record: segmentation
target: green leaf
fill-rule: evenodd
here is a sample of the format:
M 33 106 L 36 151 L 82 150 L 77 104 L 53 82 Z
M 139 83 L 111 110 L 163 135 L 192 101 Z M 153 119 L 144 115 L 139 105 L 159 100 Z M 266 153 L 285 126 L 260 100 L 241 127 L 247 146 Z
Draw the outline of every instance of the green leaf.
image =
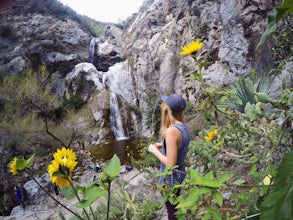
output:
M 249 117 L 250 121 L 254 121 L 256 117 L 257 112 L 255 106 L 256 105 L 253 105 L 249 102 L 247 102 L 245 107 L 244 112 Z
M 112 181 L 121 171 L 120 164 L 120 160 L 116 154 L 112 157 L 112 158 L 107 165 L 104 166 L 103 171 L 104 172 L 111 178 Z
M 288 152 L 284 157 L 279 166 L 277 172 L 275 179 L 275 185 L 271 186 L 267 197 L 266 196 L 261 204 L 261 210 L 262 214 L 261 216 L 261 220 L 270 220 L 279 219 L 290 220 L 293 215 L 293 169 L 292 171 L 293 163 L 293 152 Z
M 200 82 L 203 78 L 202 74 L 197 72 L 193 72 L 192 74 L 194 78 L 199 80 Z
M 214 175 L 212 171 L 208 172 L 204 177 L 206 179 L 210 180 L 214 180 Z
M 84 196 L 82 200 L 74 205 L 75 207 L 80 208 L 85 208 L 91 205 L 97 199 L 103 196 L 107 195 L 107 190 L 101 189 L 100 187 L 96 186 L 89 186 L 91 187 L 87 188 Z
M 269 95 L 265 93 L 261 92 L 257 92 L 259 93 L 255 93 L 255 99 L 259 102 L 267 103 L 272 101 L 271 100 L 271 99 Z
M 31 156 L 31 157 L 26 160 L 25 166 L 26 168 L 30 168 L 32 166 L 34 158 L 34 155 Z
M 256 49 L 260 48 L 258 47 L 260 46 L 268 39 L 273 32 L 275 32 L 277 25 L 277 10 L 275 9 L 269 13 L 268 18 L 268 24 L 267 24 L 265 32 L 263 33 L 257 45 Z
M 288 15 L 288 14 L 293 12 L 293 0 L 285 0 L 281 5 L 276 8 L 277 12 L 277 16 L 276 17 L 278 23 L 284 16 Z
M 213 147 L 214 150 L 221 150 L 222 147 L 224 143 L 224 138 L 222 138 L 217 142 L 219 143 L 216 143 Z
M 64 187 L 60 189 L 61 193 L 66 199 L 70 200 L 76 197 L 73 189 L 71 186 L 66 186 L 68 187 Z
M 207 207 L 207 211 L 211 214 L 212 214 L 214 220 L 221 220 L 222 219 L 220 214 L 218 210 L 212 207 Z
M 201 186 L 205 186 L 215 188 L 221 187 L 226 185 L 224 184 L 218 183 L 217 181 L 206 179 L 204 179 L 201 185 Z M 199 183 L 198 185 L 200 185 Z
M 257 48 L 265 42 L 270 36 L 276 30 L 277 24 L 281 19 L 290 13 L 292 13 L 293 11 L 293 0 L 285 0 L 284 2 L 270 13 L 269 14 L 268 19 L 268 23 L 266 27 L 266 29 L 261 38 L 256 48 Z
M 217 204 L 221 207 L 223 203 L 223 198 L 222 193 L 218 192 L 215 192 L 214 197 L 215 200 Z
M 123 211 L 118 208 L 114 206 L 111 206 L 110 208 L 110 212 L 114 214 L 116 216 L 122 216 L 124 213 L 124 211 Z
M 211 193 L 214 189 L 207 187 L 201 187 L 199 190 L 199 194 L 202 195 L 206 194 Z
M 196 183 L 195 184 L 203 181 L 203 177 L 202 177 L 201 173 L 200 173 L 197 171 L 191 168 L 189 170 L 192 181 L 192 183 Z
M 199 69 L 203 69 L 201 68 L 209 65 L 213 62 L 207 62 L 209 61 L 205 62 L 202 62 L 198 63 L 198 64 Z
M 225 173 L 223 174 L 218 176 L 217 179 L 218 182 L 223 183 L 231 178 L 233 175 L 232 173 Z
M 21 159 L 17 159 L 16 164 L 16 169 L 20 171 L 21 171 L 26 168 L 26 160 L 22 158 Z
M 270 186 L 264 185 L 262 186 L 261 186 L 259 194 L 261 197 L 265 195 L 268 191 Z
M 179 209 L 180 208 L 186 208 L 191 207 L 195 205 L 200 194 L 200 190 L 197 188 L 192 188 L 189 192 L 187 198 L 185 200 L 181 200 L 177 206 L 175 207 Z
M 246 182 L 244 181 L 246 180 L 239 179 L 233 182 L 234 185 L 241 185 Z

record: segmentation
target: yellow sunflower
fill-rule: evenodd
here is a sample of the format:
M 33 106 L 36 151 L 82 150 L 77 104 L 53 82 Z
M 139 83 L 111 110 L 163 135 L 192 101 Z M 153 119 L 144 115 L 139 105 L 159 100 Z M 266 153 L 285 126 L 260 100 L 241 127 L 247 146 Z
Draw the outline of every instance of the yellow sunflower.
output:
M 68 186 L 72 180 L 72 173 L 77 164 L 76 157 L 75 153 L 70 149 L 62 148 L 60 151 L 59 148 L 55 154 L 54 152 L 54 159 L 48 167 L 48 173 L 49 171 L 51 181 L 57 185 L 61 188 Z M 54 174 L 55 172 L 59 172 L 65 176 L 55 176 Z
M 198 40 L 194 41 L 193 41 L 186 46 L 183 46 L 181 49 L 183 50 L 178 54 L 185 55 L 190 55 L 194 54 L 202 48 L 203 44 L 203 42 L 201 42 Z
M 207 142 L 211 142 L 218 133 L 219 132 L 215 129 L 213 129 L 213 130 L 209 132 L 205 138 L 205 139 Z
M 10 171 L 13 175 L 16 175 L 18 172 L 16 166 L 17 159 L 15 156 L 14 158 L 10 163 L 9 165 Z
M 62 158 L 67 157 L 69 159 L 75 160 L 77 159 L 75 154 L 72 149 L 67 148 L 63 147 L 60 151 L 60 149 L 57 149 L 57 152 L 53 154 L 54 159 L 58 158 Z

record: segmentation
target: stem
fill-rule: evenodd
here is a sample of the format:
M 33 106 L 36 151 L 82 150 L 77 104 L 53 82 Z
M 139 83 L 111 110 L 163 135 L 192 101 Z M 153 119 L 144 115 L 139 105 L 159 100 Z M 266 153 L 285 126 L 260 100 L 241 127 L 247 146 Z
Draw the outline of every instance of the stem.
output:
M 208 96 L 208 97 L 213 107 L 218 111 L 225 114 L 230 115 L 238 115 L 238 113 L 224 111 L 218 108 L 210 94 L 207 92 L 204 93 Z M 199 61 L 197 59 L 196 55 L 194 55 L 193 58 L 195 61 L 198 67 L 199 67 L 198 71 L 201 76 L 200 78 L 199 78 L 202 85 L 203 89 L 207 89 L 205 88 L 207 87 L 203 79 L 201 69 L 203 68 L 199 65 Z
M 59 201 L 52 196 L 45 188 L 41 185 L 40 184 L 33 176 L 29 171 L 27 168 L 24 169 L 25 171 L 36 183 L 47 195 L 60 205 L 67 210 L 73 214 L 77 217 L 82 220 L 83 218 L 74 212 L 64 205 Z
M 110 202 L 110 196 L 111 182 L 109 183 L 108 196 L 107 210 L 107 218 L 105 219 L 109 220 L 109 216 Z
M 95 216 L 91 206 L 89 206 L 89 208 L 91 212 L 91 213 L 93 216 L 94 220 L 97 220 L 96 216 Z
M 72 188 L 76 197 L 77 197 L 77 198 L 80 203 L 81 200 L 74 186 L 72 181 L 70 179 L 66 179 L 69 181 L 70 185 Z M 90 218 L 86 210 L 84 209 L 86 208 L 82 208 L 85 214 L 86 215 L 88 220 L 90 220 Z

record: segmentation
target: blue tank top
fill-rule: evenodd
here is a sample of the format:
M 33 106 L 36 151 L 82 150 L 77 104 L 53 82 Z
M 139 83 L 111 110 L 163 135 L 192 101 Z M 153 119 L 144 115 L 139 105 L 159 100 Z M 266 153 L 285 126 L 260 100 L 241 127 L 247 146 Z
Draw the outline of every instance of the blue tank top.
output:
M 176 182 L 182 183 L 186 175 L 185 164 L 185 159 L 187 154 L 189 142 L 190 142 L 190 131 L 187 125 L 185 124 L 179 124 L 177 123 L 173 126 L 180 130 L 181 136 L 181 144 L 178 150 L 177 161 L 178 168 L 174 169 L 172 175 L 164 176 L 160 176 L 159 181 L 160 184 L 167 184 L 168 186 L 172 186 Z M 166 142 L 164 138 L 162 146 L 162 152 L 165 156 L 166 154 Z M 165 170 L 165 166 L 162 162 L 160 165 L 160 172 L 162 172 Z

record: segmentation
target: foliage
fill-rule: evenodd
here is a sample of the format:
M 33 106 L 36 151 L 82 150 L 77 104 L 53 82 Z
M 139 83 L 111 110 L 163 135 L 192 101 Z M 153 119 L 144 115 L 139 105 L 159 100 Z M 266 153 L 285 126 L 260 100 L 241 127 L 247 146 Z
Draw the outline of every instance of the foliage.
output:
M 145 142 L 141 148 L 141 151 L 139 155 L 140 158 L 143 158 L 143 160 L 136 160 L 133 158 L 131 158 L 131 164 L 136 168 L 140 170 L 145 170 L 146 167 L 155 167 L 159 166 L 159 163 L 155 156 L 151 154 L 149 154 L 147 146 L 150 144 L 148 143 L 154 142 L 153 140 L 149 140 L 146 144 Z
M 159 105 L 160 101 L 160 97 L 154 91 L 150 93 L 146 101 L 147 105 L 146 116 L 147 118 L 145 124 L 150 128 L 157 134 L 159 130 L 160 122 L 160 107 Z
M 282 60 L 284 60 L 287 62 L 292 61 L 293 57 L 293 47 L 291 43 L 293 39 L 293 13 L 292 13 L 282 20 L 278 26 L 277 30 L 276 31 L 272 37 L 273 38 L 274 46 L 272 49 L 273 55 L 275 57 L 276 63 L 277 64 L 281 67 L 282 67 Z
M 289 14 L 293 12 L 293 1 L 291 0 L 285 0 L 282 4 L 274 9 L 268 16 L 268 23 L 266 29 L 261 38 L 257 46 L 257 48 L 265 42 L 270 36 L 276 30 L 278 22 L 283 18 Z
M 163 203 L 168 200 L 173 204 L 177 204 L 176 208 L 179 210 L 176 213 L 178 219 L 209 219 L 213 217 L 213 219 L 221 219 L 221 215 L 219 211 L 219 207 L 223 206 L 223 196 L 219 189 L 227 186 L 224 182 L 228 181 L 234 174 L 228 173 L 219 174 L 216 178 L 212 171 L 204 175 L 192 168 L 187 168 L 187 176 L 182 184 L 176 184 L 170 188 L 164 185 L 158 185 L 158 188 L 161 192 L 163 196 Z M 166 168 L 163 175 L 169 175 L 172 173 L 172 169 Z M 181 194 L 179 197 L 175 196 L 179 188 L 181 190 Z
M 261 210 L 262 214 L 260 219 L 266 220 L 270 220 L 279 219 L 288 220 L 292 219 L 293 213 L 293 169 L 292 171 L 293 163 L 293 151 L 286 154 L 278 168 L 276 177 L 272 180 L 274 181 L 270 188 L 267 195 L 261 203 Z
M 250 215 L 253 216 L 265 215 L 266 209 L 261 214 L 253 207 L 260 207 L 261 199 L 265 199 L 268 194 L 270 186 L 266 185 L 268 176 L 275 176 L 275 169 L 282 157 L 279 153 L 281 148 L 284 152 L 288 151 L 292 144 L 292 100 L 291 102 L 292 89 L 284 89 L 281 94 L 281 98 L 274 98 L 270 96 L 270 91 L 272 80 L 271 78 L 253 77 L 240 78 L 234 85 L 217 89 L 212 86 L 206 86 L 201 70 L 206 65 L 206 62 L 201 62 L 196 55 L 190 53 L 198 66 L 198 71 L 193 73 L 192 78 L 199 80 L 202 84 L 202 94 L 198 96 L 200 105 L 197 105 L 199 111 L 205 111 L 205 127 L 198 133 L 198 137 L 193 141 L 191 141 L 188 156 L 188 164 L 197 168 L 202 172 L 194 171 L 185 178 L 183 184 L 174 187 L 165 191 L 174 196 L 169 197 L 170 202 L 181 203 L 183 198 L 190 198 L 187 202 L 187 209 L 183 206 L 177 206 L 179 209 L 178 214 L 187 213 L 197 219 L 222 219 L 223 216 L 234 216 L 233 218 Z M 209 174 L 213 171 L 217 174 L 221 173 L 221 170 L 235 169 L 232 173 L 237 174 L 237 163 L 241 167 L 247 166 L 246 170 L 241 171 L 244 178 L 248 178 L 249 182 L 245 179 L 240 178 L 236 176 L 229 176 L 229 190 L 234 192 L 231 197 L 231 203 L 234 199 L 236 205 L 233 211 L 221 211 L 220 203 L 214 202 L 209 207 L 206 203 L 207 199 L 201 198 L 198 204 L 195 202 L 200 194 L 194 185 L 186 191 L 193 193 L 185 197 L 184 191 L 187 183 L 191 183 L 196 178 L 204 182 L 203 178 L 207 175 L 211 181 L 216 176 Z M 179 187 L 183 192 L 176 201 L 175 193 Z M 217 185 L 217 192 L 226 191 L 221 185 Z M 211 198 L 211 194 L 207 197 Z
M 57 133 L 52 133 L 55 127 L 56 121 L 60 120 L 60 110 L 61 102 L 56 95 L 51 91 L 56 80 L 50 75 L 45 66 L 42 66 L 36 71 L 29 69 L 24 73 L 15 74 L 11 76 L 5 76 L 0 84 L 1 100 L 3 106 L 0 110 L 1 119 L 0 126 L 4 132 L 10 132 L 10 135 L 15 133 L 22 142 L 29 140 L 33 143 L 37 143 L 46 147 L 50 141 L 53 146 L 57 142 L 61 143 L 64 146 L 68 146 L 61 139 L 69 140 L 73 133 L 67 131 L 58 134 L 63 136 L 57 137 Z
M 81 108 L 81 107 L 84 103 L 84 102 L 81 97 L 80 94 L 77 93 L 72 95 L 69 98 L 69 99 L 64 98 L 63 101 L 62 107 L 67 111 L 73 110 L 77 110 L 77 109 Z
M 270 90 L 272 82 L 273 81 L 269 78 L 261 77 L 262 78 L 256 77 L 254 77 L 250 78 L 240 78 L 237 82 L 230 86 L 229 87 L 231 95 L 232 93 L 231 99 L 226 99 L 230 101 L 229 105 L 234 109 L 242 113 L 244 113 L 246 106 L 249 102 L 251 104 L 255 104 L 259 101 L 262 101 L 269 100 L 269 97 L 268 97 Z

